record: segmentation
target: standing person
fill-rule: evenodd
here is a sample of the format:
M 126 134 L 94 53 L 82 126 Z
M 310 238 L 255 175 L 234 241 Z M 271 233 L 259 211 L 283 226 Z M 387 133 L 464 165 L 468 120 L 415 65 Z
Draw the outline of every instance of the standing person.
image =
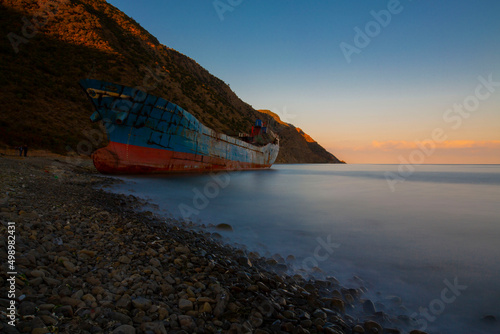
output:
M 23 146 L 19 146 L 16 148 L 19 152 L 19 156 L 22 156 L 23 152 Z
M 28 150 L 28 146 L 25 144 L 22 148 L 24 152 L 24 157 L 28 156 L 27 155 Z

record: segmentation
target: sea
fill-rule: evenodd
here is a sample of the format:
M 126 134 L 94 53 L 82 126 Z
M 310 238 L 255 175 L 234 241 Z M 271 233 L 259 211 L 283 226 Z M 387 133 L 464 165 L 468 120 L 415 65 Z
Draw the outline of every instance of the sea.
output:
M 113 186 L 110 191 L 142 197 L 152 204 L 156 214 L 186 222 L 206 231 L 217 233 L 229 244 L 289 263 L 292 273 L 320 279 L 330 276 L 337 278 L 344 287 L 365 287 L 366 297 L 373 301 L 377 309 L 393 315 L 405 315 L 414 319 L 413 328 L 432 333 L 469 334 L 500 333 L 500 165 L 432 165 L 282 164 L 267 170 L 188 175 L 134 176 L 119 177 L 125 182 Z M 230 224 L 232 231 L 218 231 L 213 225 Z

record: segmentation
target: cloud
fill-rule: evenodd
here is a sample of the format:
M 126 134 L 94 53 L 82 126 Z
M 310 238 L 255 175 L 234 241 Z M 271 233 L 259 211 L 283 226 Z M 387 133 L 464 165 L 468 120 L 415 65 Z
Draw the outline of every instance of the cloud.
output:
M 400 157 L 408 159 L 413 152 L 422 152 L 426 155 L 424 163 L 479 163 L 500 164 L 500 140 L 451 140 L 438 143 L 431 140 L 423 141 L 409 141 L 401 140 L 375 141 L 364 144 L 357 142 L 340 142 L 328 150 L 339 158 L 350 163 L 400 163 Z
M 432 141 L 397 141 L 393 140 L 389 141 L 379 141 L 373 140 L 371 146 L 371 148 L 387 151 L 410 149 L 417 149 L 426 144 L 428 145 L 432 144 L 437 149 L 454 149 L 475 148 L 500 149 L 500 140 L 479 141 L 469 140 L 459 140 L 445 141 L 441 143 L 437 143 Z M 371 149 L 368 146 L 367 149 Z

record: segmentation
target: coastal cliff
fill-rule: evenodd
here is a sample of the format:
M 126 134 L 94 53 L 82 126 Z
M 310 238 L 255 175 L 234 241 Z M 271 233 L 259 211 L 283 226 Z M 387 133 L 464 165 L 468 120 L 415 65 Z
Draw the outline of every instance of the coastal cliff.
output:
M 106 144 L 103 129 L 89 121 L 89 116 L 93 111 L 78 83 L 79 79 L 90 78 L 114 82 L 133 87 L 164 98 L 177 104 L 194 115 L 203 123 L 217 131 L 232 135 L 247 131 L 262 114 L 240 99 L 225 82 L 212 75 L 194 60 L 162 44 L 136 22 L 115 7 L 102 0 L 49 1 L 43 2 L 32 0 L 0 0 L 0 28 L 6 37 L 0 40 L 0 91 L 0 102 L 2 109 L 0 116 L 0 145 L 11 147 L 26 144 L 33 148 L 45 149 L 64 154 L 72 152 L 87 154 Z M 278 162 L 284 163 L 327 162 L 339 162 L 336 158 L 315 142 L 308 141 L 294 126 L 277 123 L 276 131 L 282 139 Z

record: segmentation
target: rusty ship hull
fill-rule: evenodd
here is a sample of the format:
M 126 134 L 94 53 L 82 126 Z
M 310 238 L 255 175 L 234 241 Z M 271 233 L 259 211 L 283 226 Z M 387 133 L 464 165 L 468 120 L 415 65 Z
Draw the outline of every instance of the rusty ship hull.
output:
M 92 155 L 95 167 L 103 174 L 128 174 L 186 172 L 199 172 L 258 169 L 269 168 L 275 161 L 279 151 L 279 142 L 277 138 L 263 146 L 258 146 L 234 137 L 219 133 L 202 124 L 191 114 L 177 105 L 164 99 L 133 88 L 113 83 L 88 79 L 79 82 L 96 109 L 90 118 L 94 122 L 103 121 L 110 142 L 107 146 L 96 151 Z

